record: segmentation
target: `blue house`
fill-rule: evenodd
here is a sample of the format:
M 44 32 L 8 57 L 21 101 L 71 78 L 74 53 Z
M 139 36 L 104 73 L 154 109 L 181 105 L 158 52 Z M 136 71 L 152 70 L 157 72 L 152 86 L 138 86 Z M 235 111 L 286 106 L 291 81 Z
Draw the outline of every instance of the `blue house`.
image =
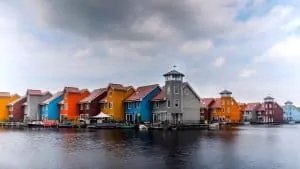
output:
M 286 103 L 285 101 L 285 106 L 283 107 L 284 111 L 284 120 L 288 122 L 291 121 L 300 122 L 300 113 L 299 109 L 296 109 L 298 108 L 294 105 L 293 104 L 291 101 L 287 101 Z
M 126 122 L 132 123 L 141 122 L 150 122 L 152 118 L 152 108 L 151 101 L 161 90 L 161 89 L 158 84 L 153 84 L 155 85 L 150 85 L 138 87 L 135 92 L 124 101 L 125 107 L 125 118 Z
M 60 116 L 60 107 L 59 103 L 63 100 L 63 92 L 58 92 L 55 94 L 50 98 L 46 100 L 40 104 L 41 106 L 41 112 L 42 120 L 59 120 Z

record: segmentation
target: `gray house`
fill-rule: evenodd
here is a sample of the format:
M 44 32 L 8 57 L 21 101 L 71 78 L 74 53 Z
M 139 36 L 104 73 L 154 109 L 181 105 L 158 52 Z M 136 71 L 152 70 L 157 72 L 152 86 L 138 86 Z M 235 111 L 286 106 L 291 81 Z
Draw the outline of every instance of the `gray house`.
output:
M 49 92 L 44 92 L 44 93 L 39 90 L 34 90 L 28 89 L 26 94 L 27 98 L 27 99 L 26 103 L 22 104 L 24 105 L 24 121 L 30 121 L 41 120 L 40 109 L 40 103 L 41 103 L 51 97 L 53 95 Z
M 200 98 L 190 85 L 186 82 L 183 81 L 184 74 L 181 73 L 175 70 L 173 70 L 163 75 L 165 78 L 165 85 L 162 89 L 160 93 L 159 93 L 152 99 L 153 111 L 153 122 L 156 123 L 163 122 L 167 122 L 172 124 L 185 123 L 185 124 L 190 123 L 200 123 Z

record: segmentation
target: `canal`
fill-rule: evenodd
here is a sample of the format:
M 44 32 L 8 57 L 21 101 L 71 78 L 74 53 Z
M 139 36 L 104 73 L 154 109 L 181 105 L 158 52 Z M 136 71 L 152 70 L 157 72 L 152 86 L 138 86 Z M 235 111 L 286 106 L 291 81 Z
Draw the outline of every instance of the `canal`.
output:
M 10 129 L 0 129 L 0 169 L 178 169 L 269 169 L 293 169 L 300 168 L 300 126 L 296 125 L 288 125 L 277 127 L 240 127 L 236 129 L 217 131 L 172 131 L 166 132 L 160 131 L 142 132 L 127 130 L 95 130 L 63 129 L 43 129 L 39 130 L 35 129 L 14 130 Z

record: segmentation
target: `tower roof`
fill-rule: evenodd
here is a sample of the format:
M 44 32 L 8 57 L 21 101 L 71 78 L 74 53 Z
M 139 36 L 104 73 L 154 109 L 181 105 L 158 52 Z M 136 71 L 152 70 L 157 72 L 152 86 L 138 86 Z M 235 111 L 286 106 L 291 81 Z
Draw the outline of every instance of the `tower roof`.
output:
M 184 77 L 185 75 L 181 73 L 176 70 L 172 70 L 169 72 L 164 74 L 163 76 L 175 75 L 179 75 Z
M 274 100 L 274 98 L 270 96 L 268 96 L 263 99 L 265 100 Z
M 285 104 L 292 104 L 294 103 L 290 101 L 286 101 Z
M 232 92 L 228 90 L 223 90 L 223 91 L 219 93 L 221 94 L 232 94 Z

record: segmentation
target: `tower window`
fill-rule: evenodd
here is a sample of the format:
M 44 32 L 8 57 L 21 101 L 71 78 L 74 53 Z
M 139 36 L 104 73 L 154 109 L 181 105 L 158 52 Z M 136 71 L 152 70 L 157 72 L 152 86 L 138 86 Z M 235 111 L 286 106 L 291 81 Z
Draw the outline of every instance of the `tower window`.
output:
M 168 86 L 167 89 L 167 94 L 170 94 L 170 86 Z
M 176 85 L 174 87 L 174 92 L 175 94 L 179 94 L 179 87 L 180 86 Z
M 175 107 L 179 107 L 179 100 L 175 100 Z
M 167 102 L 167 107 L 171 107 L 171 103 L 169 99 Z

